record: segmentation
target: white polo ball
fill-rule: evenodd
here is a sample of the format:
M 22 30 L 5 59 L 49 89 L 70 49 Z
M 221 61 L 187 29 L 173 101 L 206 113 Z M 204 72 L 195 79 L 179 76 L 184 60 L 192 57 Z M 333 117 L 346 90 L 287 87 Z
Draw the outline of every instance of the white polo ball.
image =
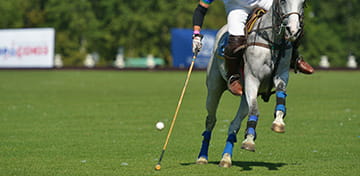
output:
M 163 122 L 157 122 L 156 124 L 156 128 L 159 130 L 163 130 L 165 126 Z

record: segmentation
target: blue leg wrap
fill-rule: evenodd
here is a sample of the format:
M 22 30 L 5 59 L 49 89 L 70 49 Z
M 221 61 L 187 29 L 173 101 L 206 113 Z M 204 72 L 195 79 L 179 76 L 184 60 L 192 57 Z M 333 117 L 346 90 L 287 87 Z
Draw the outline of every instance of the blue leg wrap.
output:
M 277 111 L 281 111 L 285 113 L 286 112 L 286 108 L 285 105 L 281 104 L 278 105 L 277 104 L 275 110 Z
M 210 131 L 204 131 L 202 135 L 203 136 L 205 141 L 209 142 L 210 141 L 212 132 Z
M 233 149 L 234 143 L 233 143 L 229 141 L 227 141 L 225 146 L 224 151 L 222 155 L 226 154 L 224 153 L 229 153 L 231 157 L 232 155 Z
M 254 115 L 251 115 L 248 120 L 249 121 L 253 121 L 257 122 L 258 121 L 258 117 Z
M 276 97 L 279 98 L 286 98 L 287 94 L 283 91 L 277 91 L 276 93 Z
M 199 157 L 203 157 L 207 159 L 208 159 L 208 152 L 209 144 L 211 137 L 211 131 L 204 131 L 202 135 L 204 137 L 202 143 L 201 149 L 200 152 L 198 156 L 199 159 Z
M 251 127 L 252 128 L 248 128 L 247 130 L 247 134 L 251 134 L 255 136 L 256 134 L 256 133 L 255 129 Z
M 258 117 L 254 115 L 250 115 L 247 123 L 247 128 L 245 134 L 245 139 L 247 135 L 250 134 L 254 135 L 254 141 L 256 138 L 256 131 L 255 131 L 258 119 Z
M 283 91 L 277 91 L 276 94 L 276 99 L 277 97 L 276 103 L 275 112 L 277 111 L 281 111 L 285 113 L 286 115 L 285 97 L 286 99 L 287 94 Z
M 222 155 L 226 153 L 229 153 L 232 157 L 233 148 L 234 144 L 237 140 L 236 138 L 236 134 L 230 134 L 227 139 L 223 154 Z

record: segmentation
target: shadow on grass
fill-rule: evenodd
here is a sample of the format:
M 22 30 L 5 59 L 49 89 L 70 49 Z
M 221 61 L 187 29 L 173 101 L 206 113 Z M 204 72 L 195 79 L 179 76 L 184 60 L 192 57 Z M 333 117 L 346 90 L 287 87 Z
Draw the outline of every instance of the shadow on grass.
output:
M 267 170 L 279 170 L 279 168 L 289 164 L 285 163 L 277 163 L 263 162 L 259 162 L 241 161 L 232 161 L 232 167 L 237 166 L 237 167 L 241 167 L 243 171 L 249 171 L 253 169 L 253 167 L 265 167 L 269 169 Z M 191 165 L 195 165 L 196 163 L 194 162 L 192 163 L 181 163 L 181 165 L 186 166 Z M 220 162 L 216 162 L 212 161 L 208 163 L 211 164 L 218 165 L 219 163 Z

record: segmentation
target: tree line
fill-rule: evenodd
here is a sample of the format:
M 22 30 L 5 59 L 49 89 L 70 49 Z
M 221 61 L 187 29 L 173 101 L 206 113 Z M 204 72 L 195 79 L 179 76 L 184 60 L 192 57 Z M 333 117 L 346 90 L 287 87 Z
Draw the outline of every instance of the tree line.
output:
M 0 23 L 0 28 L 24 28 L 53 27 L 56 31 L 56 53 L 60 53 L 63 57 L 65 65 L 72 66 L 81 65 L 86 53 L 99 52 L 102 64 L 107 65 L 112 63 L 120 46 L 125 50 L 125 57 L 143 57 L 150 53 L 157 57 L 164 58 L 168 64 L 171 64 L 170 40 L 171 40 L 170 32 L 172 28 L 192 28 L 192 14 L 199 0 L 179 0 L 173 1 L 161 0 L 43 0 L 13 0 L 9 1 L 0 1 L 0 11 L 2 15 Z M 360 48 L 360 14 L 358 10 L 360 6 L 360 1 L 354 0 L 311 1 L 307 0 L 307 7 L 305 11 L 305 35 L 300 48 L 301 53 L 311 64 L 318 64 L 321 55 L 327 55 L 334 66 L 345 66 L 347 56 L 351 53 L 356 56 L 360 55 L 358 48 Z M 219 0 L 213 3 L 205 18 L 203 29 L 218 29 L 227 22 L 223 2 Z

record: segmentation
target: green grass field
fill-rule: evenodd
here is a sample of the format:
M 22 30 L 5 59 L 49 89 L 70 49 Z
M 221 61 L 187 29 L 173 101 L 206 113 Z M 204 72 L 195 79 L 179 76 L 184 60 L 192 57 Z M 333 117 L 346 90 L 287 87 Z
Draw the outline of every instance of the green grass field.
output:
M 163 159 L 161 171 L 155 171 L 154 167 L 160 155 L 186 76 L 186 71 L 164 72 L 136 71 L 124 71 L 28 70 L 24 71 L 12 70 L 0 70 L 0 176 L 48 176 L 52 175 L 71 176 L 101 176 L 105 175 L 138 176 L 184 176 L 273 175 L 279 176 L 360 175 L 360 71 L 333 72 L 329 71 L 320 71 L 311 76 L 291 74 L 287 100 L 286 134 L 274 134 L 270 129 L 273 117 L 274 97 L 267 103 L 260 103 L 261 116 L 257 129 L 258 135 L 255 154 L 240 149 L 245 122 L 243 124 L 234 150 L 233 167 L 226 169 L 217 167 L 226 139 L 228 126 L 236 111 L 240 99 L 226 92 L 219 107 L 217 125 L 214 131 L 209 154 L 210 163 L 206 165 L 196 165 L 195 161 L 200 148 L 206 113 L 205 108 L 206 91 L 204 70 L 193 72 L 171 137 Z M 155 129 L 155 124 L 158 120 L 165 122 L 165 128 L 162 132 Z

